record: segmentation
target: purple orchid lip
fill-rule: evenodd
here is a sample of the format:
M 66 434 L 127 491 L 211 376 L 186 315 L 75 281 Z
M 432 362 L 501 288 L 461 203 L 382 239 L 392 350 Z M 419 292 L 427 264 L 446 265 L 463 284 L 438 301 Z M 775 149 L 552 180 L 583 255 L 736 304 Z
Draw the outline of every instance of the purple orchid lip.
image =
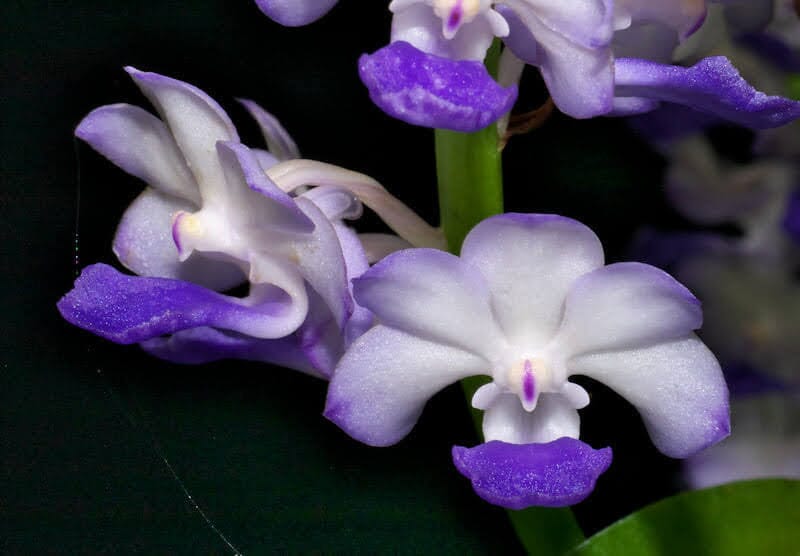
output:
M 758 91 L 743 79 L 736 69 L 725 56 L 712 56 L 701 60 L 689 68 L 663 64 L 635 58 L 618 58 L 615 62 L 615 95 L 622 97 L 641 97 L 681 104 L 706 112 L 740 125 L 754 129 L 763 129 L 781 126 L 800 117 L 800 102 L 778 96 L 770 96 Z
M 423 52 L 403 41 L 397 41 L 369 55 L 363 55 L 359 61 L 359 75 L 369 91 L 370 97 L 376 105 L 389 115 L 410 124 L 463 132 L 473 132 L 485 128 L 511 109 L 517 97 L 517 87 L 502 88 L 491 76 L 481 62 L 465 60 L 456 61 Z
M 518 510 L 533 506 L 558 507 L 573 505 L 585 499 L 594 489 L 597 479 L 610 466 L 612 458 L 611 448 L 596 450 L 575 438 L 563 437 L 551 442 L 542 444 L 511 444 L 499 441 L 492 441 L 470 448 L 454 446 L 452 451 L 453 461 L 458 471 L 471 480 L 475 492 L 487 502 L 510 509 Z
M 214 327 L 266 338 L 282 337 L 295 331 L 301 323 L 294 312 L 286 294 L 255 299 L 249 305 L 238 299 L 228 297 L 192 283 L 168 278 L 129 276 L 121 273 L 106 264 L 96 264 L 85 268 L 75 283 L 75 287 L 58 302 L 57 307 L 66 321 L 106 339 L 123 344 L 137 343 L 160 336 L 202 326 Z

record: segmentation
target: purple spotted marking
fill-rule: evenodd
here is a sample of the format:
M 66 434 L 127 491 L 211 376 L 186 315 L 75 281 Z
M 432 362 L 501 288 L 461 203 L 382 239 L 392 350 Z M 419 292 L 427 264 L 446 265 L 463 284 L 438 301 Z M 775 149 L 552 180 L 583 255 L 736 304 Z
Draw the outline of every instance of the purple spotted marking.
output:
M 535 380 L 531 363 L 526 359 L 524 363 L 523 386 L 523 393 L 526 401 L 530 403 L 534 402 L 535 392 Z
M 461 22 L 463 16 L 462 1 L 459 1 L 451 10 L 448 18 L 447 25 L 448 31 L 453 32 L 457 29 Z

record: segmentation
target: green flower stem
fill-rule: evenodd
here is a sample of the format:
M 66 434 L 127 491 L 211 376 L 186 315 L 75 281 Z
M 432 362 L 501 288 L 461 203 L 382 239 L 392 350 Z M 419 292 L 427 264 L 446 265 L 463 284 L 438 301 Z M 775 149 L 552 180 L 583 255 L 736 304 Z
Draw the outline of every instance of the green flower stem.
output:
M 436 129 L 435 143 L 441 223 L 450 252 L 457 254 L 466 235 L 476 224 L 488 217 L 503 212 L 503 192 L 501 154 L 499 150 L 496 126 L 491 125 L 485 129 L 469 134 Z M 584 536 L 569 508 L 530 508 L 522 511 L 508 511 L 511 521 L 520 541 L 529 554 L 540 556 L 562 555 L 582 542 Z M 462 384 L 467 400 L 471 400 L 474 393 L 485 380 L 482 376 L 463 380 Z M 480 434 L 482 414 L 472 407 L 472 417 Z M 492 59 L 496 61 L 496 51 Z
M 450 252 L 458 253 L 465 236 L 477 223 L 490 216 L 503 212 L 503 201 L 501 159 L 497 141 L 496 127 L 492 125 L 475 133 L 463 133 L 437 129 L 435 133 L 436 156 L 441 223 Z

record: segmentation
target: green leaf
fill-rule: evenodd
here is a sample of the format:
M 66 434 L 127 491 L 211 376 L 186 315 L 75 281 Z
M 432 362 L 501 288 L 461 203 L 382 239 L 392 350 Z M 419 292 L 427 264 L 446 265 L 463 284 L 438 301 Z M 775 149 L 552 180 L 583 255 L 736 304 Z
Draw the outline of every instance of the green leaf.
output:
M 645 556 L 689 554 L 694 555 L 800 555 L 800 481 L 784 480 L 759 480 L 731 484 L 709 489 L 684 493 L 655 503 L 619 521 L 595 535 L 571 552 L 569 556 L 591 556 L 631 554 Z
M 788 77 L 787 81 L 788 95 L 791 98 L 795 100 L 800 100 L 800 74 L 793 74 Z

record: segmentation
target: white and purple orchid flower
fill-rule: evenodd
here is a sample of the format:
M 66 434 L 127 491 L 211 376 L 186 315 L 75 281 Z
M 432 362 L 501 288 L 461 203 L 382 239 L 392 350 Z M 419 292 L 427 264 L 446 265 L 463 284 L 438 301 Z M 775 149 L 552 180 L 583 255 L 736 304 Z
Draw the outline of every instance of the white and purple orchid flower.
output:
M 349 281 L 369 267 L 362 240 L 341 221 L 360 216 L 359 194 L 396 229 L 408 231 L 408 237 L 419 244 L 436 245 L 438 234 L 372 180 L 357 173 L 313 161 L 299 160 L 296 145 L 275 118 L 251 101 L 241 101 L 261 127 L 271 152 L 244 147 L 226 112 L 204 92 L 186 83 L 165 76 L 128 68 L 129 75 L 155 106 L 162 120 L 138 107 L 125 104 L 103 106 L 90 113 L 78 126 L 75 134 L 121 168 L 149 184 L 125 212 L 114 239 L 114 251 L 122 264 L 140 276 L 127 276 L 102 263 L 85 268 L 72 290 L 57 305 L 67 321 L 117 343 L 139 343 L 150 353 L 175 362 L 196 363 L 231 357 L 271 362 L 326 378 L 350 341 L 371 325 L 372 316 L 353 302 Z M 218 293 L 249 281 L 249 294 L 242 299 Z M 397 238 L 378 238 L 379 249 L 389 250 L 410 244 Z M 320 185 L 304 191 L 302 185 Z
M 596 450 L 579 441 L 579 410 L 591 401 L 586 391 L 568 378 L 582 374 L 610 386 L 638 409 L 657 448 L 671 457 L 684 458 L 724 438 L 729 433 L 728 393 L 717 359 L 693 333 L 703 320 L 699 303 L 689 291 L 664 272 L 645 264 L 621 263 L 604 266 L 603 250 L 595 234 L 579 222 L 555 215 L 507 214 L 486 219 L 466 237 L 460 257 L 433 249 L 410 249 L 391 254 L 354 281 L 354 299 L 376 315 L 378 324 L 354 342 L 336 368 L 329 389 L 325 415 L 355 438 L 370 445 L 385 446 L 398 442 L 412 429 L 429 398 L 446 386 L 469 376 L 486 375 L 492 379 L 476 391 L 471 405 L 485 411 L 483 425 L 485 443 L 473 448 L 453 447 L 453 461 L 483 499 L 508 508 L 570 505 L 586 498 L 611 461 L 611 448 Z
M 391 44 L 359 60 L 359 73 L 374 102 L 387 114 L 412 124 L 467 132 L 480 130 L 510 111 L 516 99 L 516 85 L 523 63 L 538 67 L 556 106 L 566 114 L 582 119 L 602 115 L 629 115 L 654 110 L 662 101 L 681 104 L 754 128 L 775 127 L 800 117 L 800 103 L 762 94 L 747 83 L 724 57 L 709 57 L 688 68 L 673 65 L 664 55 L 703 25 L 707 10 L 706 0 L 676 0 L 660 2 L 649 0 L 590 0 L 579 2 L 544 0 L 394 0 L 388 5 L 393 14 Z M 336 2 L 293 1 L 258 1 L 263 12 L 278 22 L 309 23 L 324 14 Z M 481 63 L 494 38 L 501 38 L 506 46 L 505 57 L 517 60 L 504 65 L 511 69 L 496 82 Z M 760 13 L 767 0 L 757 0 L 758 8 Z

